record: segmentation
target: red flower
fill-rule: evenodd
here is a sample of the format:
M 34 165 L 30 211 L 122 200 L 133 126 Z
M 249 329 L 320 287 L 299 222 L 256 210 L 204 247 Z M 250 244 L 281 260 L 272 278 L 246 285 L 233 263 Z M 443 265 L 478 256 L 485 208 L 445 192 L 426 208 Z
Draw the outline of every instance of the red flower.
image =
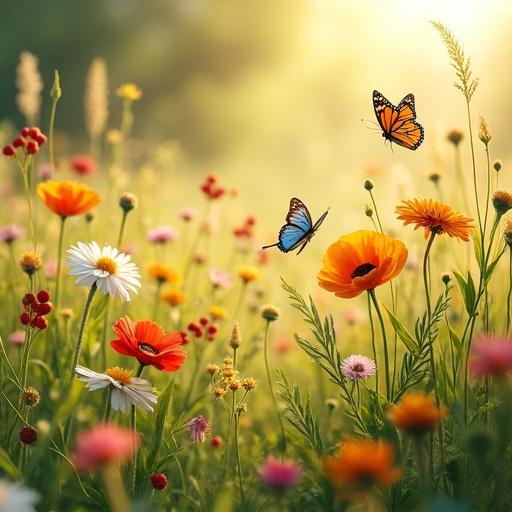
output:
M 72 170 L 81 175 L 88 175 L 93 174 L 96 170 L 96 163 L 94 159 L 90 156 L 86 154 L 77 154 L 72 157 L 70 162 Z
M 111 345 L 118 353 L 134 357 L 143 365 L 152 365 L 160 370 L 172 372 L 178 370 L 184 362 L 186 355 L 182 349 L 183 338 L 180 332 L 175 332 L 165 333 L 161 327 L 155 322 L 148 320 L 139 321 L 135 323 L 128 317 L 122 317 L 115 323 L 113 327 L 119 339 L 111 341 Z

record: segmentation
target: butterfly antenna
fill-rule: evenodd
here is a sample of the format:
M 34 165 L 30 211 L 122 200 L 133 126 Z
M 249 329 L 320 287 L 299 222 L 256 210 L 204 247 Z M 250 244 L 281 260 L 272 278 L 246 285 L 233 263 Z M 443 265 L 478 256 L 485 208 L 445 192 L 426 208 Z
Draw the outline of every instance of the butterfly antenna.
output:
M 265 249 L 277 246 L 279 245 L 279 242 L 269 245 L 263 246 L 262 249 Z
M 377 122 L 365 120 L 364 118 L 361 118 L 361 122 L 365 128 L 369 129 L 373 131 L 380 131 L 381 129 Z M 366 124 L 369 123 L 371 124 Z

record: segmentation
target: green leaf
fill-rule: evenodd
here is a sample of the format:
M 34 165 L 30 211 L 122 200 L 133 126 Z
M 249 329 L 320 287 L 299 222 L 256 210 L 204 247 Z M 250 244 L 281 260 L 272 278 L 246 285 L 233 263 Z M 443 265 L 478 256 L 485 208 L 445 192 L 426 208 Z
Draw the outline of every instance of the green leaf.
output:
M 462 348 L 462 344 L 459 338 L 456 333 L 452 330 L 452 328 L 448 326 L 450 339 L 451 341 L 454 345 L 458 353 L 461 349 Z
M 473 237 L 473 245 L 475 257 L 479 266 L 480 270 L 483 268 L 484 262 L 484 256 L 482 248 L 481 241 L 480 233 L 476 233 Z
M 499 253 L 499 254 L 491 263 L 487 268 L 486 270 L 485 277 L 485 283 L 486 285 L 489 281 L 496 267 L 496 266 L 504 253 L 504 251 L 503 251 Z
M 414 354 L 418 353 L 419 348 L 415 340 L 409 333 L 405 327 L 396 316 L 392 313 L 384 306 L 394 329 L 399 338 L 400 338 L 410 352 Z
M 471 315 L 473 314 L 476 293 L 474 283 L 471 275 L 468 270 L 468 279 L 467 281 L 459 274 L 455 271 L 452 271 L 455 277 L 459 286 L 467 312 Z
M 17 480 L 21 478 L 21 472 L 12 460 L 8 453 L 0 446 L 0 466 L 5 472 L 5 473 L 13 479 Z

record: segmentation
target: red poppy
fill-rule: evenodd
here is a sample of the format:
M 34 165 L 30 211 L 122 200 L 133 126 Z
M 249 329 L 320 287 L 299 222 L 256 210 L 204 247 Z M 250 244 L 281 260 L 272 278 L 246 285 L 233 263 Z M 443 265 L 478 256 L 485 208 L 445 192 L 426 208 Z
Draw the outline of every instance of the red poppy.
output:
M 152 365 L 159 370 L 171 372 L 179 369 L 184 362 L 186 355 L 182 350 L 183 338 L 181 333 L 177 332 L 173 332 L 165 333 L 161 327 L 155 322 L 148 320 L 139 321 L 135 323 L 128 317 L 122 317 L 114 324 L 113 328 L 117 335 L 118 339 L 111 341 L 111 345 L 118 353 L 134 357 L 143 365 Z

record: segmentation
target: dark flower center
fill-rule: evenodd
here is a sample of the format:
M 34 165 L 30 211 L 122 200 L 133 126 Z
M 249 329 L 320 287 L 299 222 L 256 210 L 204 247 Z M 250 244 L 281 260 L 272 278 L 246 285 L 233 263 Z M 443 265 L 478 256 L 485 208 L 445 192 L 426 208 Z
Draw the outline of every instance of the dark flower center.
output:
M 157 350 L 151 345 L 147 343 L 143 342 L 138 342 L 138 348 L 143 351 L 152 355 L 156 355 L 160 352 Z
M 362 363 L 357 363 L 352 366 L 352 370 L 356 372 L 363 372 L 365 369 Z
M 352 279 L 353 279 L 357 277 L 361 277 L 366 275 L 374 269 L 377 267 L 371 263 L 365 263 L 360 265 L 353 271 L 351 275 Z

